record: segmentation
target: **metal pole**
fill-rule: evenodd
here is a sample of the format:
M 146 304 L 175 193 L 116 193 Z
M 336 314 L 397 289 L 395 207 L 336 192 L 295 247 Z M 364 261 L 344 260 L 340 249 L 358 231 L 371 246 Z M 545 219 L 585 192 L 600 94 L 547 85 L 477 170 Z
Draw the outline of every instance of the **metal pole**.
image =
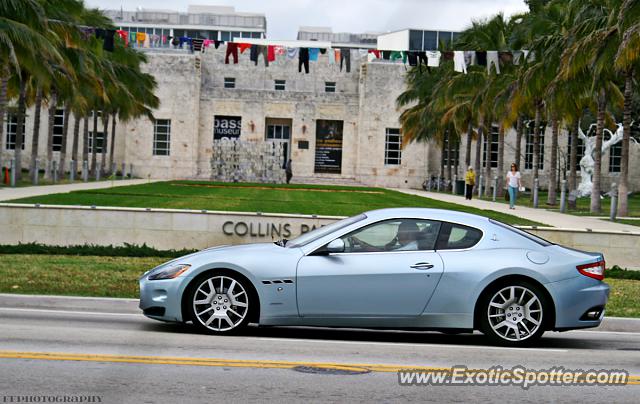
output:
M 15 187 L 16 185 L 16 171 L 15 173 L 16 168 L 16 164 L 15 159 L 11 159 L 10 168 L 10 185 L 11 187 Z
M 83 182 L 88 182 L 89 173 L 88 172 L 88 161 L 86 160 L 83 161 L 82 174 Z
M 479 176 L 478 187 L 478 198 L 480 198 L 482 197 L 483 185 L 483 175 L 481 175 Z
M 496 175 L 494 178 L 494 185 L 492 199 L 493 202 L 496 202 L 497 192 L 498 182 L 498 178 Z
M 539 198 L 538 200 L 538 195 L 539 179 L 537 178 L 534 179 L 533 199 L 533 206 L 534 208 L 538 208 Z
M 566 211 L 566 185 L 567 181 L 563 179 L 561 182 L 561 188 L 560 207 L 560 212 L 565 213 Z
M 75 160 L 71 160 L 70 163 L 70 169 L 69 176 L 70 182 L 74 182 L 75 178 L 76 170 L 76 166 L 75 168 L 76 163 Z
M 34 163 L 34 173 L 32 179 L 32 184 L 34 185 L 38 185 L 39 177 L 39 161 L 36 159 Z
M 132 163 L 128 166 L 130 166 L 129 171 L 129 178 L 132 179 L 133 177 L 133 165 Z
M 53 160 L 55 161 L 52 161 L 53 181 L 54 184 L 58 182 L 58 170 L 57 161 Z
M 610 218 L 611 222 L 616 220 L 617 210 L 617 201 L 618 197 L 617 192 L 617 185 L 616 183 L 612 183 L 611 188 L 611 199 L 610 214 Z
M 96 181 L 100 181 L 101 173 L 102 169 L 101 164 L 101 162 L 97 162 L 96 164 L 96 168 L 95 179 Z

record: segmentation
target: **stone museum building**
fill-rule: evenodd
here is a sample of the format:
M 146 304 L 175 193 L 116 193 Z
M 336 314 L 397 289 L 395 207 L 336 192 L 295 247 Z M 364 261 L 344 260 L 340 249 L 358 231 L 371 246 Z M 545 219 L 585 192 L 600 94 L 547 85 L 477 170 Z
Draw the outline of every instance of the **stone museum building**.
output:
M 385 34 L 334 33 L 327 27 L 301 27 L 296 40 L 268 39 L 267 22 L 263 14 L 236 12 L 232 7 L 190 6 L 187 13 L 160 10 L 108 11 L 116 27 L 135 38 L 131 43 L 147 54 L 148 62 L 143 68 L 157 79 L 160 104 L 152 121 L 146 118 L 117 123 L 114 158 L 119 168 L 122 163 L 133 166 L 133 176 L 145 178 L 190 179 L 217 179 L 248 164 L 255 169 L 263 159 L 271 170 L 281 170 L 290 158 L 295 181 L 317 181 L 417 188 L 429 177 L 443 174 L 464 175 L 465 140 L 452 146 L 450 153 L 442 153 L 443 146 L 433 143 L 413 143 L 403 146 L 396 99 L 405 88 L 404 79 L 409 66 L 400 59 L 388 58 L 388 51 L 437 49 L 437 43 L 453 41 L 457 32 L 411 29 Z M 620 147 L 618 143 L 603 155 L 604 187 L 614 181 L 620 168 Z M 17 126 L 15 115 L 10 113 L 6 119 L 2 149 L 3 165 L 12 157 Z M 530 187 L 533 138 L 523 135 L 521 147 L 521 168 L 525 184 Z M 630 178 L 632 190 L 640 190 L 640 146 L 632 141 Z M 483 144 L 483 163 L 497 168 L 498 134 L 495 127 L 491 139 Z M 545 188 L 550 156 L 550 134 L 542 137 L 541 186 Z M 59 154 L 65 111 L 60 107 L 55 116 L 54 159 Z M 558 171 L 567 173 L 568 136 L 560 135 Z M 515 130 L 505 135 L 505 169 L 515 158 Z M 24 155 L 29 156 L 33 129 L 33 111 L 29 110 L 26 118 Z M 259 180 L 261 176 L 239 175 L 226 180 Z M 100 153 L 103 135 L 100 131 L 95 138 L 95 145 Z M 40 141 L 39 155 L 46 159 L 46 142 Z M 281 181 L 284 176 L 279 172 L 267 179 Z M 228 41 L 246 45 L 231 50 Z M 43 123 L 40 138 L 46 139 L 46 127 Z M 243 163 L 243 152 L 253 161 Z M 472 146 L 472 165 L 475 154 L 475 140 Z M 234 140 L 238 141 L 236 146 L 223 145 Z M 24 168 L 28 167 L 29 159 L 23 158 Z M 44 107 L 42 112 L 44 120 L 48 111 Z M 232 159 L 238 163 L 229 168 Z

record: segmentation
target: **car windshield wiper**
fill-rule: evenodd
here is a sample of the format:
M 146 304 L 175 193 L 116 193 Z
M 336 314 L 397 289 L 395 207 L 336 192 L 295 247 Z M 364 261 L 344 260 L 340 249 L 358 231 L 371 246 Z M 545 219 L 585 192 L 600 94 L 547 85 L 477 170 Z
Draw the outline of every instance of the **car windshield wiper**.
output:
M 273 243 L 281 247 L 285 247 L 287 243 L 290 240 L 286 239 L 282 239 L 275 242 Z

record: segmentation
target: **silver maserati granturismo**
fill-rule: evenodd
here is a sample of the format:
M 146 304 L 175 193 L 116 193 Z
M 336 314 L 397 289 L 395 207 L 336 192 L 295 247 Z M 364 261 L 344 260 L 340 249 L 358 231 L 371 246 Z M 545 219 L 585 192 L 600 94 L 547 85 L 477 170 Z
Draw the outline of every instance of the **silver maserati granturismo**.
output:
M 293 239 L 267 243 L 214 247 L 167 262 L 145 273 L 140 280 L 140 307 L 146 316 L 162 321 L 191 322 L 197 327 L 214 334 L 234 333 L 252 323 L 264 326 L 317 326 L 431 330 L 453 333 L 481 331 L 494 343 L 516 346 L 532 343 L 548 330 L 558 331 L 599 326 L 603 318 L 610 288 L 604 281 L 605 262 L 602 254 L 580 251 L 554 244 L 516 228 L 485 217 L 453 211 L 416 208 L 397 208 L 371 211 L 327 225 Z

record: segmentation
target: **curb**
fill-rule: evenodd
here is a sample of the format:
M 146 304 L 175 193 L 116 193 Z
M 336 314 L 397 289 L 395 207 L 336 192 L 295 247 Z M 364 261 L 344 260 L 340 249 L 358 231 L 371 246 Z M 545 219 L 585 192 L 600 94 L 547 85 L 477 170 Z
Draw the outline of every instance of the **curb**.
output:
M 138 304 L 138 299 L 64 296 L 6 294 L 0 294 L 0 308 L 14 308 L 59 310 L 95 312 L 130 314 L 141 314 Z M 605 317 L 603 321 L 599 327 L 586 329 L 590 331 L 617 332 L 627 332 L 640 333 L 640 319 L 619 317 Z

